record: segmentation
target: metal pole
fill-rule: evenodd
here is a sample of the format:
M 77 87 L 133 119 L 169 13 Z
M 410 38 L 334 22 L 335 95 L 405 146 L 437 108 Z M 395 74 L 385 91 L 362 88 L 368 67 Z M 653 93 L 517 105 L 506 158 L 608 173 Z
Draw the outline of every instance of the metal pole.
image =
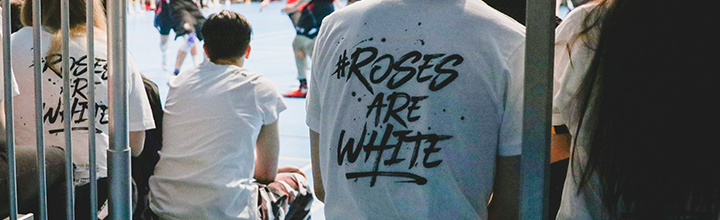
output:
M 526 17 L 526 32 L 524 96 L 523 129 L 523 138 L 521 167 L 520 218 L 524 220 L 531 219 L 548 219 L 549 203 L 550 134 L 552 99 L 553 62 L 555 21 L 554 12 L 555 5 L 554 1 L 544 0 L 527 0 Z
M 4 66 L 3 70 L 4 76 L 4 90 L 6 130 L 6 138 L 9 179 L 8 183 L 9 189 L 9 202 L 10 220 L 17 220 L 17 213 L 18 209 L 17 204 L 17 196 L 16 167 L 14 141 L 13 113 L 12 90 L 12 85 L 13 79 L 12 75 L 11 50 L 11 43 L 10 39 L 11 31 L 11 25 L 10 1 L 6 0 L 2 4 L 3 9 L 2 12 L 3 51 L 4 61 Z
M 72 126 L 71 98 L 69 90 L 70 86 L 69 59 L 69 0 L 61 0 L 61 32 L 63 45 L 62 48 L 62 61 L 63 95 L 63 116 L 65 140 L 66 166 L 66 182 L 67 186 L 66 190 L 67 204 L 66 208 L 67 214 L 67 219 L 74 219 L 74 187 L 73 174 L 74 174 L 72 158 L 72 140 L 71 138 Z
M 127 54 L 126 49 L 126 8 L 127 4 L 125 0 L 110 0 L 108 4 L 108 50 L 109 72 L 110 76 L 109 81 L 109 109 L 111 117 L 109 122 L 110 130 L 110 148 L 108 149 L 109 205 L 109 216 L 113 219 L 131 219 L 131 211 L 130 150 L 128 143 L 127 96 L 126 58 Z
M 86 214 L 90 214 L 92 220 L 96 220 L 98 216 L 96 210 L 98 210 L 97 191 L 98 191 L 97 180 L 96 145 L 96 138 L 95 134 L 96 126 L 95 116 L 96 112 L 95 103 L 95 71 L 94 40 L 94 0 L 86 0 L 86 15 L 87 37 L 87 56 L 88 92 L 88 111 L 89 109 L 88 119 L 89 127 L 88 125 L 89 141 L 88 139 L 90 174 L 90 202 L 90 213 L 84 213 Z
M 42 87 L 42 65 L 40 65 L 42 58 L 41 49 L 34 49 L 33 52 L 34 56 L 33 65 L 34 69 L 35 95 L 35 108 L 37 157 L 38 176 L 39 184 L 39 211 L 38 215 L 39 219 L 43 220 L 47 219 L 47 211 L 46 176 L 44 140 L 43 112 Z M 41 48 L 41 1 L 39 0 L 32 0 L 33 26 L 33 48 Z

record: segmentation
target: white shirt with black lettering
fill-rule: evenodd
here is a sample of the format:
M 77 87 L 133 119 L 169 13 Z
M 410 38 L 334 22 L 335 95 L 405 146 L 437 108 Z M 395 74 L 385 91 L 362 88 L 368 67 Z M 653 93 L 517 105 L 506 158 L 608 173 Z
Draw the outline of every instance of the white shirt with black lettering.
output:
M 492 191 L 497 157 L 519 155 L 521 150 L 522 94 L 525 30 L 523 26 L 480 1 L 389 0 L 358 2 L 325 18 L 315 45 L 309 93 L 307 99 L 307 123 L 311 129 L 320 133 L 319 161 L 325 192 L 325 214 L 328 219 L 487 219 L 486 206 Z
M 74 185 L 82 185 L 89 182 L 89 150 L 88 135 L 94 132 L 96 136 L 96 150 L 97 172 L 98 178 L 107 177 L 107 151 L 109 144 L 109 130 L 108 125 L 110 118 L 108 96 L 108 73 L 107 44 L 101 41 L 95 40 L 95 62 L 88 62 L 86 51 L 86 37 L 70 37 L 70 86 L 69 90 L 64 90 L 61 70 L 62 60 L 61 53 L 46 55 L 54 35 L 49 33 L 41 31 L 41 54 L 44 56 L 40 64 L 43 70 L 42 78 L 43 92 L 43 113 L 44 142 L 46 147 L 58 147 L 65 148 L 63 92 L 70 92 L 72 117 L 71 128 L 73 162 L 75 166 Z M 25 27 L 11 35 L 12 47 L 12 63 L 21 94 L 14 98 L 15 117 L 16 145 L 36 145 L 34 62 L 32 27 Z M 127 62 L 128 120 L 129 131 L 144 131 L 155 127 L 151 110 L 140 74 L 131 56 L 128 56 Z M 96 131 L 88 131 L 88 116 L 89 112 L 88 95 L 88 65 L 94 66 L 96 117 Z M 51 64 L 57 68 L 50 68 Z

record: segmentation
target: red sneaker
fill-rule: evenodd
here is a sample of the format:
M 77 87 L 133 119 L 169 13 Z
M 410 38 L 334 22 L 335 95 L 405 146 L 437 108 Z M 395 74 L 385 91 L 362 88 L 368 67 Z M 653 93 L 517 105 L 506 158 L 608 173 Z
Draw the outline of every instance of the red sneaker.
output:
M 307 87 L 300 86 L 300 87 L 290 92 L 283 94 L 284 97 L 293 98 L 305 98 L 307 94 Z

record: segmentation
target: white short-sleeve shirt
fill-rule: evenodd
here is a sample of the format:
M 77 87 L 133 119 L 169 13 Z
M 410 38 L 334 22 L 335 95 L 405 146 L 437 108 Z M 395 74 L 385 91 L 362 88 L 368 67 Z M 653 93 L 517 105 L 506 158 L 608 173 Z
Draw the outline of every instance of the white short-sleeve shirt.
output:
M 163 219 L 257 219 L 257 186 L 252 184 L 253 180 L 257 139 L 262 126 L 274 123 L 286 106 L 275 85 L 260 74 L 233 65 L 217 65 L 207 60 L 199 66 L 181 73 L 170 84 L 170 88 L 165 107 L 163 127 L 163 148 L 154 175 L 149 179 L 150 193 L 150 208 Z
M 325 193 L 325 214 L 328 219 L 487 219 L 486 206 L 493 187 L 496 157 L 521 154 L 522 92 L 525 30 L 522 25 L 480 1 L 389 0 L 385 1 L 360 1 L 325 18 L 315 45 L 309 93 L 307 99 L 307 125 L 320 134 L 319 161 Z
M 109 132 L 108 123 L 110 119 L 108 96 L 108 75 L 107 44 L 100 41 L 95 41 L 95 62 L 88 62 L 86 51 L 86 37 L 71 37 L 70 42 L 70 88 L 72 119 L 72 146 L 73 162 L 76 167 L 74 178 L 76 186 L 89 182 L 89 164 L 88 135 L 92 133 L 96 134 L 96 158 L 99 178 L 107 177 L 107 149 L 109 145 Z M 13 68 L 21 94 L 14 98 L 16 139 L 17 145 L 36 145 L 35 96 L 33 40 L 32 27 L 24 27 L 12 35 L 12 58 Z M 65 147 L 62 89 L 63 83 L 62 74 L 49 67 L 54 64 L 60 71 L 62 58 L 60 54 L 47 55 L 54 34 L 41 31 L 41 54 L 46 57 L 41 61 L 42 68 L 44 140 L 47 147 Z M 128 113 L 129 131 L 144 131 L 155 127 L 151 110 L 140 74 L 132 58 L 128 56 L 127 68 Z M 88 65 L 94 65 L 96 116 L 96 131 L 88 131 L 88 117 L 89 111 L 88 98 Z
M 599 189 L 600 183 L 596 175 L 591 175 L 589 187 L 584 187 L 580 193 L 577 182 L 577 178 L 573 178 L 573 172 L 579 177 L 580 164 L 586 164 L 587 156 L 585 148 L 586 139 L 582 136 L 577 136 L 578 121 L 573 108 L 573 102 L 594 55 L 593 47 L 596 43 L 598 30 L 591 30 L 587 36 L 577 36 L 583 29 L 582 25 L 585 18 L 598 4 L 587 4 L 574 9 L 568 14 L 566 18 L 556 30 L 555 71 L 555 83 L 556 93 L 553 100 L 553 113 L 561 117 L 555 118 L 553 124 L 566 124 L 573 138 L 577 138 L 577 147 L 573 148 L 573 162 L 567 172 L 562 194 L 561 204 L 556 219 L 601 219 L 607 217 L 602 215 L 602 202 Z M 587 107 L 592 108 L 592 104 Z M 586 132 L 580 131 L 581 134 Z

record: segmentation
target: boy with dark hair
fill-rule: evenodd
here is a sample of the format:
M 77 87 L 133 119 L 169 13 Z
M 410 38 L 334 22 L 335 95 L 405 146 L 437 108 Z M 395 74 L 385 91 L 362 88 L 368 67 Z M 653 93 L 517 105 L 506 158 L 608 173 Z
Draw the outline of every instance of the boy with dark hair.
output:
M 162 219 L 267 219 L 284 218 L 289 201 L 313 196 L 307 190 L 307 180 L 297 168 L 289 167 L 278 168 L 279 151 L 278 122 L 279 113 L 287 108 L 275 85 L 260 74 L 243 68 L 243 64 L 250 52 L 250 39 L 252 28 L 245 18 L 235 12 L 224 10 L 209 17 L 202 30 L 206 42 L 204 47 L 209 60 L 194 68 L 185 71 L 169 84 L 170 88 L 166 103 L 163 126 L 163 147 L 154 175 L 150 179 L 150 209 Z

